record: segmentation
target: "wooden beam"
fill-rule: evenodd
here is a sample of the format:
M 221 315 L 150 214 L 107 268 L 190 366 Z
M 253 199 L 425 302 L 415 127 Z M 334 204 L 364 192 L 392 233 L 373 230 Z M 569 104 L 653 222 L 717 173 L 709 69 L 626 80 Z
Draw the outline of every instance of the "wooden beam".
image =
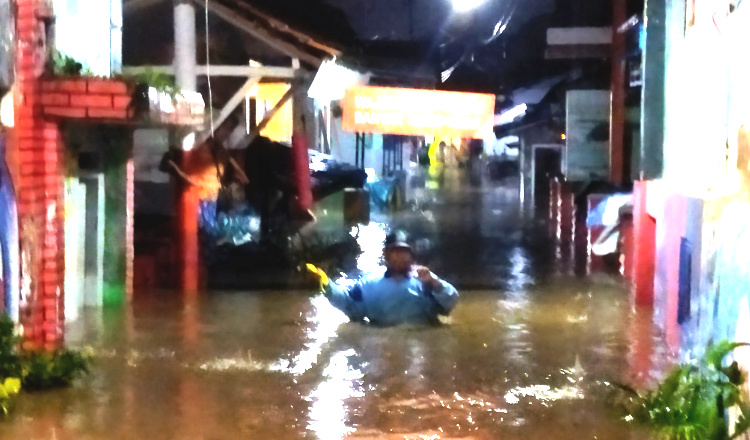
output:
M 196 145 L 199 145 L 212 136 L 215 129 L 221 125 L 229 116 L 244 100 L 252 88 L 254 86 L 259 83 L 260 78 L 249 78 L 245 84 L 232 96 L 222 109 L 219 115 L 211 126 L 199 134 L 197 136 Z
M 235 144 L 229 147 L 233 149 L 243 145 L 241 144 L 247 145 L 251 144 L 260 133 L 270 122 L 282 107 L 304 83 L 295 83 L 290 88 L 282 97 L 271 110 L 267 113 L 263 119 L 253 131 L 241 139 Z
M 236 11 L 214 2 L 209 2 L 208 5 L 210 11 L 230 24 L 260 40 L 277 50 L 292 58 L 297 58 L 316 67 L 320 65 L 323 60 L 319 57 L 315 56 L 304 51 L 287 42 L 281 41 L 262 29 L 255 23 L 239 16 Z M 198 5 L 205 6 L 204 0 L 193 0 Z
M 341 56 L 341 50 L 328 44 L 322 43 L 316 40 L 311 36 L 305 33 L 292 28 L 288 24 L 273 17 L 256 8 L 246 1 L 228 0 L 236 5 L 236 8 L 244 10 L 257 17 L 265 21 L 267 25 L 276 30 L 287 34 L 295 38 L 301 43 L 312 47 L 335 56 Z
M 205 75 L 209 71 L 211 76 L 257 77 L 265 77 L 283 79 L 293 79 L 299 74 L 293 67 L 280 67 L 264 66 L 260 67 L 246 66 L 218 65 L 207 66 L 203 65 L 195 67 L 199 75 Z M 174 66 L 129 66 L 122 69 L 124 75 L 136 75 L 151 72 L 169 75 L 174 75 L 175 71 Z

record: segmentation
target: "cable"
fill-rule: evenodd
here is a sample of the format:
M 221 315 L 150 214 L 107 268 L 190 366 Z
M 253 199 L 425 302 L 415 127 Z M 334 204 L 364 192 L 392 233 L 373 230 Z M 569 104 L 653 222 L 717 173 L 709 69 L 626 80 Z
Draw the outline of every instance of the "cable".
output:
M 209 112 L 210 132 L 213 137 L 215 129 L 214 125 L 213 102 L 210 69 L 210 57 L 209 34 L 209 0 L 205 0 L 205 35 L 206 57 L 206 72 L 208 88 L 209 102 Z

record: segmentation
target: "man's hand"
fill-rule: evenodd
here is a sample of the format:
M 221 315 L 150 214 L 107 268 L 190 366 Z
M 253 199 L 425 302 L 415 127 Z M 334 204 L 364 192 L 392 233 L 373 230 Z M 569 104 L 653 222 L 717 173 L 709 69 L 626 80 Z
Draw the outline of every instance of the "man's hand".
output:
M 430 270 L 430 269 L 424 266 L 416 266 L 415 269 L 419 281 L 429 284 L 436 288 L 440 286 L 439 280 Z

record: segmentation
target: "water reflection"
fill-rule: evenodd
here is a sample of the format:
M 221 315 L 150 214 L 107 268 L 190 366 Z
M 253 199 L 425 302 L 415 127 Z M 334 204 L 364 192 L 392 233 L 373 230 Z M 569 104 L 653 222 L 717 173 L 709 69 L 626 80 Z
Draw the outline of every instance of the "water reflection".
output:
M 308 428 L 321 439 L 342 439 L 357 430 L 353 427 L 347 425 L 348 417 L 347 399 L 365 396 L 362 386 L 362 373 L 358 370 L 350 367 L 348 358 L 356 353 L 351 349 L 346 351 L 335 353 L 331 358 L 328 365 L 323 372 L 324 379 L 306 399 L 312 403 L 308 415 L 309 419 Z
M 309 326 L 305 333 L 307 341 L 304 348 L 295 358 L 288 372 L 298 375 L 305 373 L 317 362 L 323 347 L 328 341 L 334 337 L 339 326 L 348 321 L 348 318 L 340 311 L 331 306 L 326 298 L 322 295 L 318 295 L 311 299 L 312 311 L 307 319 L 307 322 Z
M 366 225 L 362 224 L 352 228 L 351 235 L 356 238 L 362 252 L 357 259 L 357 267 L 360 272 L 365 274 L 374 272 L 382 265 L 383 245 L 387 232 L 388 228 L 385 223 L 375 222 L 371 222 Z
M 514 247 L 511 251 L 509 259 L 510 273 L 507 282 L 508 288 L 513 291 L 521 291 L 525 289 L 533 283 L 533 278 L 528 275 L 529 265 L 530 262 L 525 250 L 519 247 Z
M 92 345 L 98 354 L 94 374 L 72 389 L 41 395 L 24 395 L 0 432 L 0 438 L 117 439 L 260 438 L 376 439 L 429 438 L 519 439 L 644 438 L 614 412 L 607 402 L 608 382 L 625 378 L 632 373 L 631 346 L 630 308 L 620 288 L 596 287 L 592 296 L 580 293 L 587 288 L 570 279 L 562 286 L 557 278 L 554 284 L 534 284 L 534 290 L 507 292 L 466 290 L 450 324 L 435 328 L 406 327 L 378 329 L 350 323 L 322 297 L 292 292 L 213 294 L 192 304 L 184 301 L 141 302 L 117 319 L 111 316 L 88 329 L 78 329 L 79 338 L 71 342 Z M 657 344 L 657 338 L 644 332 L 637 344 Z M 567 317 L 586 314 L 589 319 L 572 322 Z
M 443 326 L 379 328 L 347 323 L 347 318 L 315 292 L 209 292 L 184 299 L 167 292 L 142 292 L 133 304 L 120 310 L 87 311 L 82 319 L 69 327 L 68 339 L 72 346 L 92 345 L 98 358 L 92 376 L 70 389 L 22 397 L 0 431 L 0 439 L 276 439 L 557 439 L 648 439 L 644 433 L 622 420 L 609 403 L 612 380 L 647 384 L 659 371 L 665 352 L 650 324 L 648 311 L 632 310 L 626 290 L 615 282 L 595 283 L 559 275 L 545 276 L 534 249 L 505 222 L 492 229 L 492 221 L 513 213 L 499 190 L 479 203 L 467 202 L 466 194 L 448 189 L 441 202 L 423 211 L 408 212 L 390 222 L 376 220 L 351 232 L 363 250 L 357 267 L 365 272 L 379 265 L 385 231 L 403 221 L 432 247 L 430 266 L 440 275 L 463 286 L 459 305 Z M 464 221 L 480 206 L 480 219 Z M 354 272 L 343 279 L 350 281 L 359 275 Z M 467 289 L 467 284 L 492 287 Z

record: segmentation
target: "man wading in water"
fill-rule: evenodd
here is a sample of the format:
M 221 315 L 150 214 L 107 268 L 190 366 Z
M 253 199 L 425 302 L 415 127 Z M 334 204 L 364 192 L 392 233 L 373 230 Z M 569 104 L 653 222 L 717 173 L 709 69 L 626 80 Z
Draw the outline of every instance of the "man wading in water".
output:
M 434 324 L 439 322 L 438 315 L 448 315 L 457 303 L 459 293 L 451 284 L 440 279 L 426 267 L 414 265 L 412 250 L 403 231 L 396 231 L 386 236 L 384 254 L 386 266 L 383 271 L 366 277 L 350 288 L 345 288 L 329 281 L 324 272 L 308 264 L 308 269 L 320 278 L 322 291 L 333 306 L 341 310 L 353 321 L 368 320 L 372 325 L 387 326 L 405 323 L 416 324 Z

